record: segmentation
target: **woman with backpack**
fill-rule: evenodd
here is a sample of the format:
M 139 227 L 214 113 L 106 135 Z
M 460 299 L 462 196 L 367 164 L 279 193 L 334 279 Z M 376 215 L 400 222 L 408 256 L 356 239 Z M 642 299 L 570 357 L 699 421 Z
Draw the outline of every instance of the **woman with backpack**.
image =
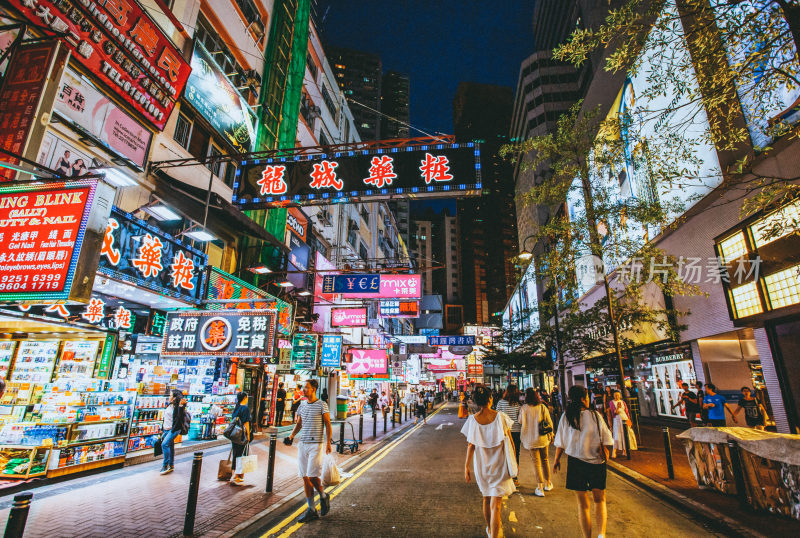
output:
M 553 485 L 550 479 L 550 472 L 548 454 L 548 448 L 553 436 L 553 424 L 548 407 L 542 401 L 539 392 L 532 388 L 528 388 L 525 392 L 525 403 L 521 408 L 519 414 L 519 420 L 521 427 L 520 439 L 523 448 L 529 450 L 536 474 L 537 486 L 534 493 L 535 496 L 544 497 L 544 491 L 549 491 L 553 489 Z
M 579 509 L 579 520 L 583 536 L 587 538 L 592 537 L 591 504 L 590 498 L 594 501 L 596 518 L 599 530 L 597 534 L 598 538 L 603 538 L 606 532 L 607 514 L 605 491 L 606 486 L 608 451 L 613 445 L 612 435 L 602 416 L 597 411 L 589 409 L 591 404 L 589 393 L 585 387 L 574 385 L 568 391 L 568 402 L 564 414 L 560 420 L 554 442 L 556 449 L 553 472 L 560 470 L 560 460 L 565 451 L 568 457 L 567 466 L 566 488 L 575 491 Z
M 237 395 L 237 404 L 232 413 L 231 418 L 231 422 L 237 422 L 238 426 L 241 427 L 244 434 L 244 443 L 238 444 L 232 441 L 232 460 L 231 467 L 235 472 L 237 459 L 243 455 L 245 450 L 252 438 L 252 424 L 251 413 L 248 404 L 248 396 L 246 392 L 239 392 Z M 231 481 L 235 486 L 243 482 L 243 474 L 234 474 Z
M 175 438 L 182 434 L 187 413 L 185 407 L 187 403 L 180 390 L 173 390 L 171 396 L 169 404 L 163 415 L 163 421 L 161 445 L 163 456 L 163 464 L 160 473 L 162 475 L 168 474 L 174 470 L 174 442 Z

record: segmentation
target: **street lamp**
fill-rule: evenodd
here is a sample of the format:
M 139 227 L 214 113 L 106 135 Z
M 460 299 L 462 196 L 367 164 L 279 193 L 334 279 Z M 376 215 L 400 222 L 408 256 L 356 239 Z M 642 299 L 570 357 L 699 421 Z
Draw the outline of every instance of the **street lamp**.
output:
M 523 240 L 522 245 L 522 250 L 518 256 L 522 260 L 526 261 L 530 260 L 533 256 L 532 251 L 526 249 L 525 246 L 528 240 L 535 237 L 534 235 L 529 235 Z

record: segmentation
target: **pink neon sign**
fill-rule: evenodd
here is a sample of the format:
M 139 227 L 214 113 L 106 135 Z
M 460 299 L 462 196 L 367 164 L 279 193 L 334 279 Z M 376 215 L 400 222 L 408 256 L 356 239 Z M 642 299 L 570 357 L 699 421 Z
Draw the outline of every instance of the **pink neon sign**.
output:
M 380 291 L 378 294 L 372 293 L 367 294 L 347 293 L 347 298 L 369 298 L 374 299 L 378 298 L 397 299 L 417 299 L 421 298 L 421 275 L 417 274 L 399 274 L 395 275 L 385 274 L 380 274 Z
M 367 308 L 336 308 L 331 310 L 331 327 L 363 327 L 367 325 Z
M 347 364 L 347 368 L 348 374 L 353 375 L 388 374 L 388 363 L 386 350 L 376 349 L 349 349 L 352 356 L 352 361 Z

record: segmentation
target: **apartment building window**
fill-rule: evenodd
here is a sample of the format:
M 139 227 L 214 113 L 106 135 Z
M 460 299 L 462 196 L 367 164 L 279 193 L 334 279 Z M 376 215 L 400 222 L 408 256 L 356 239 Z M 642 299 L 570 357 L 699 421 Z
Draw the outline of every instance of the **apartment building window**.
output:
M 245 21 L 250 29 L 253 29 L 259 40 L 264 34 L 264 26 L 261 19 L 261 15 L 252 0 L 236 0 L 236 3 L 242 12 Z
M 362 259 L 366 261 L 368 258 L 368 251 L 364 243 L 360 243 L 359 248 L 359 255 Z
M 348 242 L 354 249 L 358 243 L 358 235 L 357 230 L 352 227 L 351 227 L 348 233 Z
M 315 83 L 318 75 L 318 69 L 313 59 L 312 55 L 309 52 L 307 55 L 307 65 L 312 77 L 312 81 Z
M 183 113 L 179 113 L 173 137 L 176 142 L 183 148 L 188 149 L 189 147 L 189 142 L 191 137 L 192 123 Z
M 368 226 L 369 224 L 369 211 L 368 213 L 367 208 L 364 204 L 361 209 L 361 217 Z
M 223 164 L 221 161 L 214 161 L 206 165 L 211 170 L 213 174 L 222 179 L 222 173 L 221 175 Z M 208 157 L 215 157 L 223 155 L 223 153 L 214 143 L 209 144 Z
M 324 130 L 322 128 L 320 131 L 319 140 L 319 144 L 322 146 L 326 146 L 331 145 L 330 141 L 326 135 Z
M 329 112 L 336 122 L 338 115 L 338 110 L 336 105 L 332 99 L 327 88 L 323 83 L 321 93 L 324 101 Z

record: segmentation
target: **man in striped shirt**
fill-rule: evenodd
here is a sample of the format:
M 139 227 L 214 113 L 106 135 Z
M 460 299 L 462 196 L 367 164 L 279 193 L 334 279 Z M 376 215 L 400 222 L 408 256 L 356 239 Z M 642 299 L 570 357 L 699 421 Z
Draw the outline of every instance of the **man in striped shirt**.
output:
M 298 459 L 299 475 L 303 480 L 308 509 L 298 520 L 304 523 L 319 518 L 314 502 L 315 489 L 320 493 L 321 513 L 324 517 L 328 513 L 330 506 L 329 496 L 325 493 L 321 482 L 323 453 L 322 448 L 323 441 L 326 441 L 325 455 L 331 453 L 331 444 L 332 428 L 327 403 L 317 398 L 318 381 L 314 379 L 310 379 L 304 384 L 303 393 L 306 399 L 300 405 L 297 411 L 297 423 L 288 439 L 293 440 L 299 431 L 301 441 L 298 447 Z

